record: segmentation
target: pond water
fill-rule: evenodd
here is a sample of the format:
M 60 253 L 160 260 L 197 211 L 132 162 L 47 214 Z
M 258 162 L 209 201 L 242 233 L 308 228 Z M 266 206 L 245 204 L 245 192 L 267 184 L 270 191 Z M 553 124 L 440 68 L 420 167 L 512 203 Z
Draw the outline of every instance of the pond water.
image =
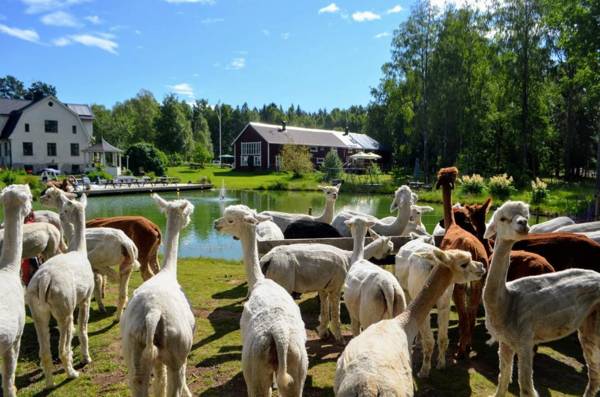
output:
M 240 260 L 242 256 L 240 243 L 229 236 L 218 233 L 213 229 L 212 224 L 215 219 L 221 216 L 223 209 L 229 204 L 244 204 L 259 211 L 268 210 L 276 210 L 290 212 L 307 213 L 309 208 L 313 208 L 313 214 L 320 214 L 324 204 L 324 195 L 319 192 L 253 191 L 227 191 L 225 201 L 220 201 L 218 189 L 210 191 L 185 192 L 180 195 L 194 204 L 195 208 L 190 225 L 182 232 L 179 256 L 184 257 L 205 257 Z M 161 227 L 164 236 L 166 219 L 158 210 L 150 195 L 125 195 L 121 196 L 91 197 L 88 201 L 87 218 L 123 215 L 139 215 L 147 217 Z M 341 192 L 336 204 L 336 212 L 344 208 L 356 210 L 380 217 L 390 216 L 389 210 L 393 195 L 345 194 Z M 429 204 L 436 210 L 425 215 L 423 219 L 428 231 L 432 232 L 435 224 L 442 216 L 442 206 Z M 177 198 L 177 193 L 163 193 L 162 197 L 169 200 Z

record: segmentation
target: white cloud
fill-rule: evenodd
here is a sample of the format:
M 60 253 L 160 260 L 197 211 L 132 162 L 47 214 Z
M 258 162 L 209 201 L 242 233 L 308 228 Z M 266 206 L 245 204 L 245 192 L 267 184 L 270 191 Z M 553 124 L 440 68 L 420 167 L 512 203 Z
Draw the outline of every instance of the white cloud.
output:
M 373 12 L 369 11 L 362 11 L 360 12 L 354 12 L 352 15 L 352 19 L 355 21 L 359 22 L 372 21 L 381 19 L 381 16 Z
M 72 42 L 69 38 L 65 37 L 62 37 L 52 40 L 52 44 L 55 46 L 61 47 L 66 46 L 72 44 Z
M 381 33 L 377 34 L 373 37 L 377 39 L 378 39 L 390 36 L 390 33 L 388 32 L 383 32 Z
M 114 41 L 109 39 L 96 36 L 89 34 L 82 34 L 78 35 L 73 35 L 68 37 L 73 41 L 83 45 L 92 47 L 96 47 L 113 54 L 117 54 L 118 43 Z
M 338 6 L 334 3 L 332 3 L 328 5 L 320 9 L 319 9 L 318 13 L 320 14 L 327 13 L 336 13 L 340 10 Z
M 39 37 L 38 33 L 34 30 L 30 29 L 22 29 L 18 28 L 10 27 L 6 25 L 0 24 L 0 32 L 20 39 L 31 42 L 39 42 Z
M 267 29 L 262 29 L 261 31 L 265 36 L 269 36 L 270 35 L 270 31 Z
M 283 40 L 288 40 L 290 38 L 290 34 L 289 32 L 285 32 L 280 35 Z
M 43 16 L 40 19 L 43 24 L 51 26 L 66 27 L 77 27 L 81 26 L 80 22 L 71 14 L 67 12 L 63 11 L 57 11 L 50 13 Z
M 105 39 L 111 40 L 116 38 L 117 37 L 116 35 L 112 33 L 99 32 L 94 34 L 101 37 Z
M 194 91 L 190 84 L 186 83 L 178 83 L 180 84 L 170 85 L 166 86 L 174 93 L 180 95 L 186 96 L 192 98 L 194 98 Z
M 201 75 L 198 73 L 193 73 L 192 76 L 194 77 L 198 77 Z
M 102 23 L 102 21 L 99 16 L 93 15 L 89 15 L 91 16 L 86 16 L 84 19 L 91 23 L 95 25 L 97 25 Z
M 223 18 L 204 18 L 206 19 L 202 19 L 201 22 L 203 24 L 213 24 L 223 22 L 226 20 Z
M 29 14 L 41 13 L 50 11 L 54 11 L 65 8 L 84 3 L 91 1 L 92 0 L 20 0 L 26 7 L 25 12 Z
M 165 0 L 166 2 L 171 3 L 178 4 L 187 3 L 191 3 L 210 4 L 214 4 L 215 1 L 213 0 Z
M 137 35 L 141 35 L 143 33 L 139 30 L 137 29 L 133 31 L 135 32 L 134 33 Z
M 227 67 L 228 70 L 240 70 L 246 67 L 246 61 L 245 57 L 236 57 L 231 61 Z
M 399 13 L 404 9 L 399 5 L 397 5 L 387 10 L 386 14 L 392 14 Z
M 431 0 L 431 5 L 438 8 L 440 11 L 444 9 L 446 5 L 451 5 L 457 8 L 464 8 L 469 7 L 476 10 L 480 11 L 484 11 L 488 10 L 491 6 L 491 0 Z

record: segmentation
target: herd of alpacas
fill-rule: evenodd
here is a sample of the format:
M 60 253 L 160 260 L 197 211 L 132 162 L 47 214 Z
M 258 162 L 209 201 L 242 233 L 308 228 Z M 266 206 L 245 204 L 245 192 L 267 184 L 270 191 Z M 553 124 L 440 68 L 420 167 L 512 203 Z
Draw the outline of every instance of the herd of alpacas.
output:
M 381 219 L 354 211 L 334 212 L 340 186 L 324 186 L 325 208 L 320 216 L 267 211 L 260 213 L 244 205 L 229 205 L 214 223 L 215 230 L 240 240 L 249 289 L 240 320 L 242 344 L 241 367 L 249 396 L 269 396 L 276 387 L 280 396 L 302 396 L 308 365 L 306 328 L 293 294 L 317 292 L 320 300 L 318 335 L 345 345 L 341 330 L 340 307 L 342 299 L 350 316 L 352 337 L 339 357 L 333 382 L 336 396 L 410 396 L 414 395 L 411 353 L 418 334 L 423 360 L 416 376 L 429 377 L 435 341 L 430 323 L 430 310 L 437 307 L 437 369 L 446 367 L 450 305 L 453 299 L 460 320 L 456 358 L 469 356 L 478 309 L 483 302 L 490 343 L 498 342 L 499 372 L 496 396 L 505 396 L 512 377 L 514 356 L 518 356 L 518 380 L 521 396 L 537 396 L 533 381 L 533 361 L 536 344 L 563 338 L 577 330 L 587 367 L 588 381 L 584 397 L 596 396 L 600 388 L 600 244 L 595 241 L 600 232 L 600 222 L 576 224 L 568 217 L 559 217 L 530 228 L 528 204 L 509 200 L 496 209 L 486 224 L 491 199 L 480 205 L 452 205 L 452 191 L 459 171 L 452 167 L 439 170 L 437 187 L 442 189 L 444 218 L 429 235 L 420 217 L 433 209 L 415 204 L 418 198 L 407 185 L 397 188 L 390 209 L 397 215 Z M 53 316 L 59 329 L 59 358 L 69 379 L 80 376 L 73 366 L 72 341 L 76 308 L 82 366 L 92 362 L 88 347 L 87 327 L 92 296 L 101 311 L 106 278 L 119 284 L 116 319 L 120 321 L 122 354 L 127 367 L 130 392 L 137 396 L 192 396 L 186 382 L 186 367 L 194 336 L 195 316 L 177 277 L 178 234 L 188 225 L 195 207 L 186 199 L 167 201 L 154 193 L 152 197 L 167 219 L 163 265 L 159 266 L 157 253 L 162 240 L 160 228 L 145 218 L 133 216 L 86 220 L 86 196 L 77 197 L 54 187 L 48 188 L 39 201 L 57 211 L 34 211 L 35 224 L 23 224 L 32 211 L 32 196 L 28 185 L 12 185 L 1 190 L 0 201 L 4 209 L 0 262 L 0 346 L 3 396 L 16 396 L 15 373 L 28 305 L 37 335 L 40 362 L 47 389 L 54 386 L 49 323 Z M 280 245 L 259 258 L 258 241 L 302 238 L 353 237 L 353 251 L 319 243 Z M 411 240 L 397 250 L 393 274 L 371 262 L 371 258 L 383 259 L 395 252 L 391 236 L 408 236 Z M 24 287 L 20 274 L 21 259 L 36 256 L 45 261 Z M 140 270 L 144 281 L 128 300 L 128 282 L 133 270 Z M 436 247 L 435 235 L 442 239 Z

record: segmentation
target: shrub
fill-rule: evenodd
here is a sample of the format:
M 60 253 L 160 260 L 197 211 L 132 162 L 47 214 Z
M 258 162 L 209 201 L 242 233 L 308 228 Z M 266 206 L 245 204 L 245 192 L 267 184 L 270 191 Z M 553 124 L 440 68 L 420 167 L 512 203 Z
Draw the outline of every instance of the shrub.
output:
M 292 172 L 294 177 L 300 177 L 305 174 L 310 173 L 313 169 L 313 164 L 311 160 L 311 155 L 307 146 L 302 146 L 284 145 L 282 148 L 280 153 L 282 161 L 282 170 Z
M 484 178 L 478 174 L 473 174 L 470 176 L 466 175 L 458 179 L 461 185 L 461 189 L 464 193 L 473 194 L 478 194 L 482 192 L 484 188 L 485 184 Z
M 0 174 L 0 180 L 6 185 L 10 185 L 15 183 L 17 178 L 17 173 L 9 169 L 7 169 Z
M 343 171 L 343 164 L 337 153 L 337 150 L 331 149 L 325 157 L 322 169 L 325 173 L 325 180 L 329 181 L 335 179 L 339 179 Z
M 492 196 L 502 199 L 505 199 L 509 197 L 511 193 L 515 191 L 515 189 L 513 186 L 513 178 L 504 173 L 505 174 L 498 175 L 491 177 L 488 184 L 488 188 Z
M 538 178 L 531 182 L 532 192 L 531 202 L 535 204 L 539 204 L 545 201 L 547 197 L 549 192 L 547 184 Z
M 171 166 L 180 166 L 183 162 L 183 156 L 179 153 L 172 153 L 167 156 L 168 160 L 168 165 Z
M 202 167 L 207 163 L 211 161 L 213 157 L 213 153 L 204 146 L 198 144 L 195 148 L 193 154 L 193 161 L 197 163 Z
M 167 156 L 161 151 L 153 145 L 149 143 L 138 143 L 131 146 L 127 149 L 126 155 L 129 156 L 129 162 L 130 168 L 135 175 L 152 172 L 160 176 L 165 175 L 167 163 Z
M 89 172 L 85 174 L 89 177 L 90 181 L 96 181 L 100 179 L 111 180 L 113 179 L 112 175 L 106 172 L 105 170 L 96 168 L 98 169 Z

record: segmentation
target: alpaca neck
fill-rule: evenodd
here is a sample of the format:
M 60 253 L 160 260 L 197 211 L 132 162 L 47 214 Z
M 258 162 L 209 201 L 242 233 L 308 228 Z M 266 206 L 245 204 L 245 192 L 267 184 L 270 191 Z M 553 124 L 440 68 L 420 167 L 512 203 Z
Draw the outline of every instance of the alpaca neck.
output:
M 452 209 L 452 200 L 451 189 L 449 184 L 443 184 L 442 187 L 443 200 L 444 220 L 444 226 L 447 231 L 451 225 L 455 224 L 454 215 Z
M 373 257 L 377 251 L 381 243 L 380 239 L 376 239 L 369 243 L 368 245 L 364 246 L 364 251 L 363 256 L 364 258 L 369 259 Z M 364 241 L 363 244 L 364 245 Z
M 397 318 L 405 324 L 404 328 L 408 338 L 409 345 L 411 346 L 421 326 L 434 305 L 441 296 L 453 282 L 453 276 L 451 270 L 444 266 L 439 265 L 434 267 L 421 291 L 408 307 L 408 308 Z
M 360 260 L 364 259 L 365 255 L 365 246 L 364 248 L 365 236 L 366 234 L 364 230 L 355 229 L 355 233 L 353 236 L 353 242 L 354 244 L 350 262 L 351 265 Z
M 332 200 L 326 199 L 325 207 L 322 214 L 314 220 L 325 223 L 330 224 L 333 220 L 335 209 L 335 200 Z
M 75 251 L 87 253 L 87 248 L 85 234 L 85 210 L 81 211 L 75 211 L 74 219 L 72 223 L 73 229 L 73 235 L 71 239 L 69 247 L 68 246 L 69 251 Z
M 261 270 L 259 260 L 255 226 L 252 225 L 244 227 L 240 239 L 243 251 L 243 257 L 247 275 L 249 292 L 253 289 L 256 283 L 265 278 Z
M 404 230 L 408 224 L 410 217 L 410 211 L 411 202 L 405 203 L 399 206 L 396 218 L 392 223 L 388 225 L 378 226 L 378 231 L 383 233 L 387 235 L 394 234 L 401 234 Z
M 509 268 L 510 254 L 514 242 L 501 239 L 496 239 L 492 261 L 489 268 L 489 272 L 486 281 L 483 292 L 483 299 L 486 307 L 495 306 L 500 306 L 504 305 L 507 294 L 506 284 L 506 280 Z
M 5 206 L 4 211 L 5 220 L 4 221 L 4 237 L 2 253 L 0 257 L 0 270 L 6 270 L 12 273 L 18 274 L 20 270 L 23 241 L 23 230 L 24 216 L 20 207 L 12 208 Z
M 165 253 L 164 264 L 161 271 L 172 273 L 176 276 L 177 272 L 178 247 L 179 245 L 179 236 L 181 228 L 181 223 L 179 219 L 173 216 L 167 216 L 167 228 L 165 246 Z

